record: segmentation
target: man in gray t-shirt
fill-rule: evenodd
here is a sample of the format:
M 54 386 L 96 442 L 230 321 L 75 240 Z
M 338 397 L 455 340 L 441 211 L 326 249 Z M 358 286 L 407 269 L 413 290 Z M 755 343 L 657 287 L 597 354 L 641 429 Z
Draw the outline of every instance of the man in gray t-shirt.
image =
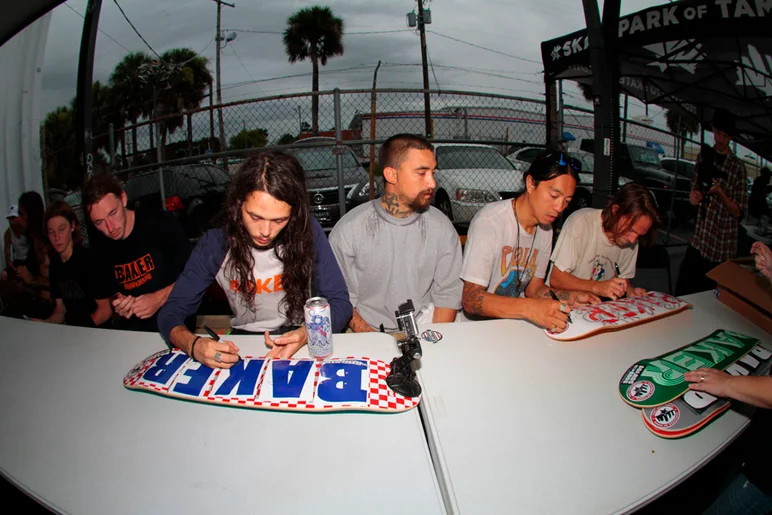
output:
M 422 136 L 400 134 L 390 138 L 381 146 L 380 157 L 385 183 L 385 194 L 380 198 L 359 206 L 344 216 L 336 225 L 328 238 L 344 276 L 354 310 L 349 326 L 355 332 L 373 331 L 382 326 L 387 331 L 398 330 L 394 312 L 400 304 L 411 298 L 416 308 L 418 324 L 453 322 L 461 305 L 462 283 L 460 276 L 462 257 L 459 237 L 449 219 L 430 204 L 436 185 L 434 178 L 436 163 L 432 145 Z

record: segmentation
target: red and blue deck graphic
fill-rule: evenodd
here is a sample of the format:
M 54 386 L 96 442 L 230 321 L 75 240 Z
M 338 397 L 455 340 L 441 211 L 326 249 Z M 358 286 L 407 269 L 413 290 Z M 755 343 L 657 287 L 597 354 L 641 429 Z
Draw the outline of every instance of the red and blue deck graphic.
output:
M 363 357 L 335 358 L 322 361 L 311 358 L 280 360 L 258 357 L 245 357 L 230 369 L 211 369 L 192 359 L 179 350 L 158 352 L 139 363 L 122 380 L 126 388 L 187 400 L 246 408 L 319 412 L 326 411 L 362 411 L 395 412 L 406 411 L 418 405 L 420 397 L 403 397 L 389 388 L 385 381 L 390 369 L 386 362 Z

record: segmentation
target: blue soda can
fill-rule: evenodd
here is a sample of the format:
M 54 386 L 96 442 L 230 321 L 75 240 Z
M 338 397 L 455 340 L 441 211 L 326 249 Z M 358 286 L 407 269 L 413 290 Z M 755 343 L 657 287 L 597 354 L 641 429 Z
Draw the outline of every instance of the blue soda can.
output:
M 319 297 L 314 297 L 307 300 L 305 304 L 305 320 L 307 332 L 309 354 L 318 359 L 323 359 L 333 355 L 333 338 L 331 324 L 331 313 L 329 303 L 325 298 Z

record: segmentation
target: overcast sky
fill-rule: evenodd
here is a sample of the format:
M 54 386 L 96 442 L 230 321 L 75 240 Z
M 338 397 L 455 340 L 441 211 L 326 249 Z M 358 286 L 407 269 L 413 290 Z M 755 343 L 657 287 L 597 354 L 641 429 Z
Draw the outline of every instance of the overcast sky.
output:
M 223 7 L 222 26 L 226 32 L 237 31 L 237 36 L 222 52 L 223 101 L 239 100 L 277 94 L 311 90 L 311 62 L 288 63 L 281 37 L 289 15 L 301 8 L 313 5 L 327 5 L 345 22 L 344 55 L 329 60 L 320 77 L 320 89 L 371 88 L 376 61 L 383 63 L 378 75 L 378 87 L 422 88 L 420 47 L 418 35 L 406 26 L 406 13 L 416 8 L 416 2 L 409 0 L 331 0 L 324 2 L 297 0 L 234 0 L 235 8 Z M 439 0 L 428 4 L 432 15 L 432 24 L 428 26 L 427 45 L 436 76 L 430 75 L 431 88 L 477 91 L 543 99 L 540 43 L 585 27 L 581 0 Z M 209 58 L 214 76 L 216 3 L 211 0 L 118 0 L 126 14 L 153 49 L 159 53 L 174 47 L 188 47 Z M 86 0 L 71 0 L 54 11 L 47 43 L 43 83 L 43 114 L 70 100 L 75 94 L 79 46 Z M 114 1 L 103 0 L 94 70 L 94 80 L 106 81 L 115 65 L 130 50 L 151 52 L 123 17 Z M 666 2 L 662 0 L 622 0 L 622 15 Z M 566 85 L 566 103 L 585 105 L 575 86 Z M 654 106 L 649 113 L 658 125 L 663 124 L 662 110 Z M 455 38 L 490 50 L 474 47 L 448 38 Z M 279 79 L 275 78 L 308 73 L 303 77 Z M 631 108 L 631 114 L 642 114 L 642 108 Z

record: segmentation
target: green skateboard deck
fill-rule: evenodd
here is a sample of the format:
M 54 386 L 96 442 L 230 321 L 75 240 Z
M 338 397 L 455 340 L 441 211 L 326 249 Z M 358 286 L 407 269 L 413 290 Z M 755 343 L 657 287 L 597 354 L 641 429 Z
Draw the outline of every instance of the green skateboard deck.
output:
M 624 401 L 637 408 L 648 408 L 660 406 L 673 401 L 688 391 L 688 384 L 683 377 L 686 372 L 702 368 L 712 368 L 720 370 L 726 370 L 758 346 L 759 340 L 737 333 L 720 329 L 705 337 L 676 350 L 652 359 L 644 359 L 631 366 L 619 380 L 619 392 Z
M 707 393 L 693 390 L 689 390 L 683 395 L 671 402 L 652 408 L 645 408 L 641 410 L 643 421 L 647 428 L 658 436 L 671 439 L 684 437 L 693 434 L 707 425 L 729 409 L 731 405 L 731 400 L 723 398 L 718 398 Z M 751 375 L 760 376 L 769 374 L 772 363 L 772 352 L 760 343 L 742 358 L 726 369 L 731 375 Z

